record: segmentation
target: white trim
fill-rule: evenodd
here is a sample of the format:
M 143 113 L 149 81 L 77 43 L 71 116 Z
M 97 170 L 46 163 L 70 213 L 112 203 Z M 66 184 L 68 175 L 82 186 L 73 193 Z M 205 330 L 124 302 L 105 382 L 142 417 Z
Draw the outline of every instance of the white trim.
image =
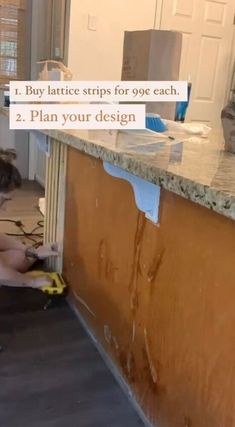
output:
M 163 8 L 163 4 L 164 0 L 156 0 L 156 5 L 154 21 L 154 29 L 160 29 L 161 27 L 162 12 Z
M 29 134 L 29 158 L 28 175 L 28 179 L 31 180 L 35 180 L 35 177 L 37 169 L 37 158 L 36 153 L 37 145 L 35 141 L 33 140 L 33 136 L 30 131 Z
M 56 271 L 62 273 L 63 267 L 64 238 L 65 215 L 66 203 L 66 189 L 67 167 L 67 145 L 61 143 L 60 154 L 60 168 L 58 186 L 58 210 L 57 221 L 56 236 L 56 240 L 59 246 L 59 251 L 60 255 L 57 260 Z
M 37 174 L 35 176 L 35 181 L 39 183 L 44 189 L 45 187 L 45 183 L 44 179 Z
M 225 93 L 225 97 L 224 104 L 226 104 L 228 100 L 230 92 L 231 81 L 232 77 L 233 68 L 235 63 L 235 26 L 234 28 L 233 39 L 232 41 L 231 52 L 229 69 L 228 74 L 228 80 L 226 89 Z M 234 12 L 235 14 L 235 9 Z
M 49 243 L 58 242 L 60 256 L 56 259 L 49 259 L 47 265 L 51 270 L 60 273 L 62 272 L 63 262 L 64 231 L 65 208 L 66 186 L 67 160 L 67 145 L 53 139 L 50 139 L 50 145 L 51 149 L 50 155 L 46 159 L 46 171 L 45 194 L 45 212 L 44 243 Z

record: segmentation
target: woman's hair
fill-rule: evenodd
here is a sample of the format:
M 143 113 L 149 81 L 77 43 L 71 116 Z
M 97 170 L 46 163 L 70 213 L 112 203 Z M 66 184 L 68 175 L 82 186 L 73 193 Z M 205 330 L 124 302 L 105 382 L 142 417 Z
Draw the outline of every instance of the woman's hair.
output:
M 22 179 L 20 174 L 18 170 L 12 163 L 12 161 L 16 158 L 16 154 L 14 150 L 4 150 L 0 149 L 0 192 L 2 193 L 6 193 L 20 187 L 22 182 Z

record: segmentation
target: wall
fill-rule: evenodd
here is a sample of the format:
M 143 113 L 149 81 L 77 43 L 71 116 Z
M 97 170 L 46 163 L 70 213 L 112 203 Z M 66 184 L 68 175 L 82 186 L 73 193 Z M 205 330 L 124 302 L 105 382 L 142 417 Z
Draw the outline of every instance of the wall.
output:
M 37 80 L 39 71 L 43 68 L 37 62 L 44 59 L 50 59 L 53 57 L 52 52 L 52 36 L 51 38 L 52 30 L 52 0 L 32 0 L 32 18 L 31 55 L 31 80 Z M 34 179 L 44 186 L 45 182 L 46 164 L 46 157 L 44 153 L 38 149 L 36 137 L 31 132 L 30 137 L 30 153 L 29 176 L 30 179 Z M 69 14 L 70 1 L 67 0 L 67 7 L 65 28 L 68 26 Z M 67 53 L 68 33 L 65 42 L 64 63 L 67 63 Z
M 72 72 L 74 80 L 111 80 L 120 79 L 121 75 L 124 30 L 133 30 L 148 29 L 154 27 L 156 7 L 156 0 L 135 0 L 100 0 L 71 0 L 70 28 L 69 47 L 68 65 Z M 88 29 L 88 14 L 97 17 L 96 31 L 92 31 Z
M 0 146 L 5 149 L 10 148 L 15 148 L 17 153 L 16 165 L 20 172 L 23 178 L 27 178 L 28 174 L 28 133 L 25 131 L 15 131 L 9 129 L 9 118 L 3 115 L 0 115 Z
M 50 39 L 48 30 L 49 22 L 51 17 L 50 13 L 51 3 L 47 0 L 32 0 L 32 25 L 31 48 L 31 80 L 37 80 L 39 71 L 41 70 L 41 66 L 37 65 L 37 61 L 47 58 L 50 58 Z M 38 148 L 36 139 L 34 135 L 30 133 L 30 144 L 29 155 L 30 159 L 29 170 L 29 179 L 36 179 L 43 186 L 45 182 L 45 172 L 46 156 Z
M 68 66 L 72 71 L 74 80 L 89 79 L 93 80 L 120 79 L 121 73 L 124 30 L 146 29 L 154 27 L 156 8 L 156 0 L 146 0 L 143 4 L 143 0 L 121 0 L 118 2 L 115 0 L 77 0 L 71 0 L 70 19 L 70 28 L 68 36 L 69 49 L 68 58 Z M 32 0 L 32 37 L 31 41 L 32 45 L 31 64 L 31 79 L 37 79 L 39 68 L 36 62 L 39 60 L 50 56 L 48 49 L 50 42 L 47 29 L 50 16 L 50 1 L 46 0 Z M 38 150 L 34 136 L 30 134 L 30 154 L 29 175 L 30 179 L 36 178 L 41 184 L 45 179 L 45 156 Z M 97 31 L 88 30 L 88 14 L 93 16 L 97 16 Z M 129 13 L 132 9 L 134 13 Z

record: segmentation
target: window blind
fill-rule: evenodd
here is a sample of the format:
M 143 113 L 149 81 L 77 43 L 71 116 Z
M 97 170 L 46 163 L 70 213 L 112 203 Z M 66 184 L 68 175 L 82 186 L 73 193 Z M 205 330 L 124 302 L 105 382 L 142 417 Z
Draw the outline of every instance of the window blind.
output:
M 0 0 L 0 84 L 8 83 L 11 80 L 23 80 L 25 75 L 25 52 L 26 10 L 26 0 Z

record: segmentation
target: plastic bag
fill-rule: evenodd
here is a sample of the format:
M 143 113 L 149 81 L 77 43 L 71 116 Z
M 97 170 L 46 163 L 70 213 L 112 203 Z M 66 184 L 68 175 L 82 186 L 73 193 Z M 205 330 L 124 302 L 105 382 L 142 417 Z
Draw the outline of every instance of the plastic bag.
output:
M 173 121 L 168 120 L 164 120 L 164 121 L 167 126 L 167 130 L 168 132 L 184 134 L 189 135 L 197 135 L 203 137 L 207 137 L 211 130 L 212 129 L 208 126 L 202 123 L 196 123 L 198 122 L 192 123 L 181 123 Z

